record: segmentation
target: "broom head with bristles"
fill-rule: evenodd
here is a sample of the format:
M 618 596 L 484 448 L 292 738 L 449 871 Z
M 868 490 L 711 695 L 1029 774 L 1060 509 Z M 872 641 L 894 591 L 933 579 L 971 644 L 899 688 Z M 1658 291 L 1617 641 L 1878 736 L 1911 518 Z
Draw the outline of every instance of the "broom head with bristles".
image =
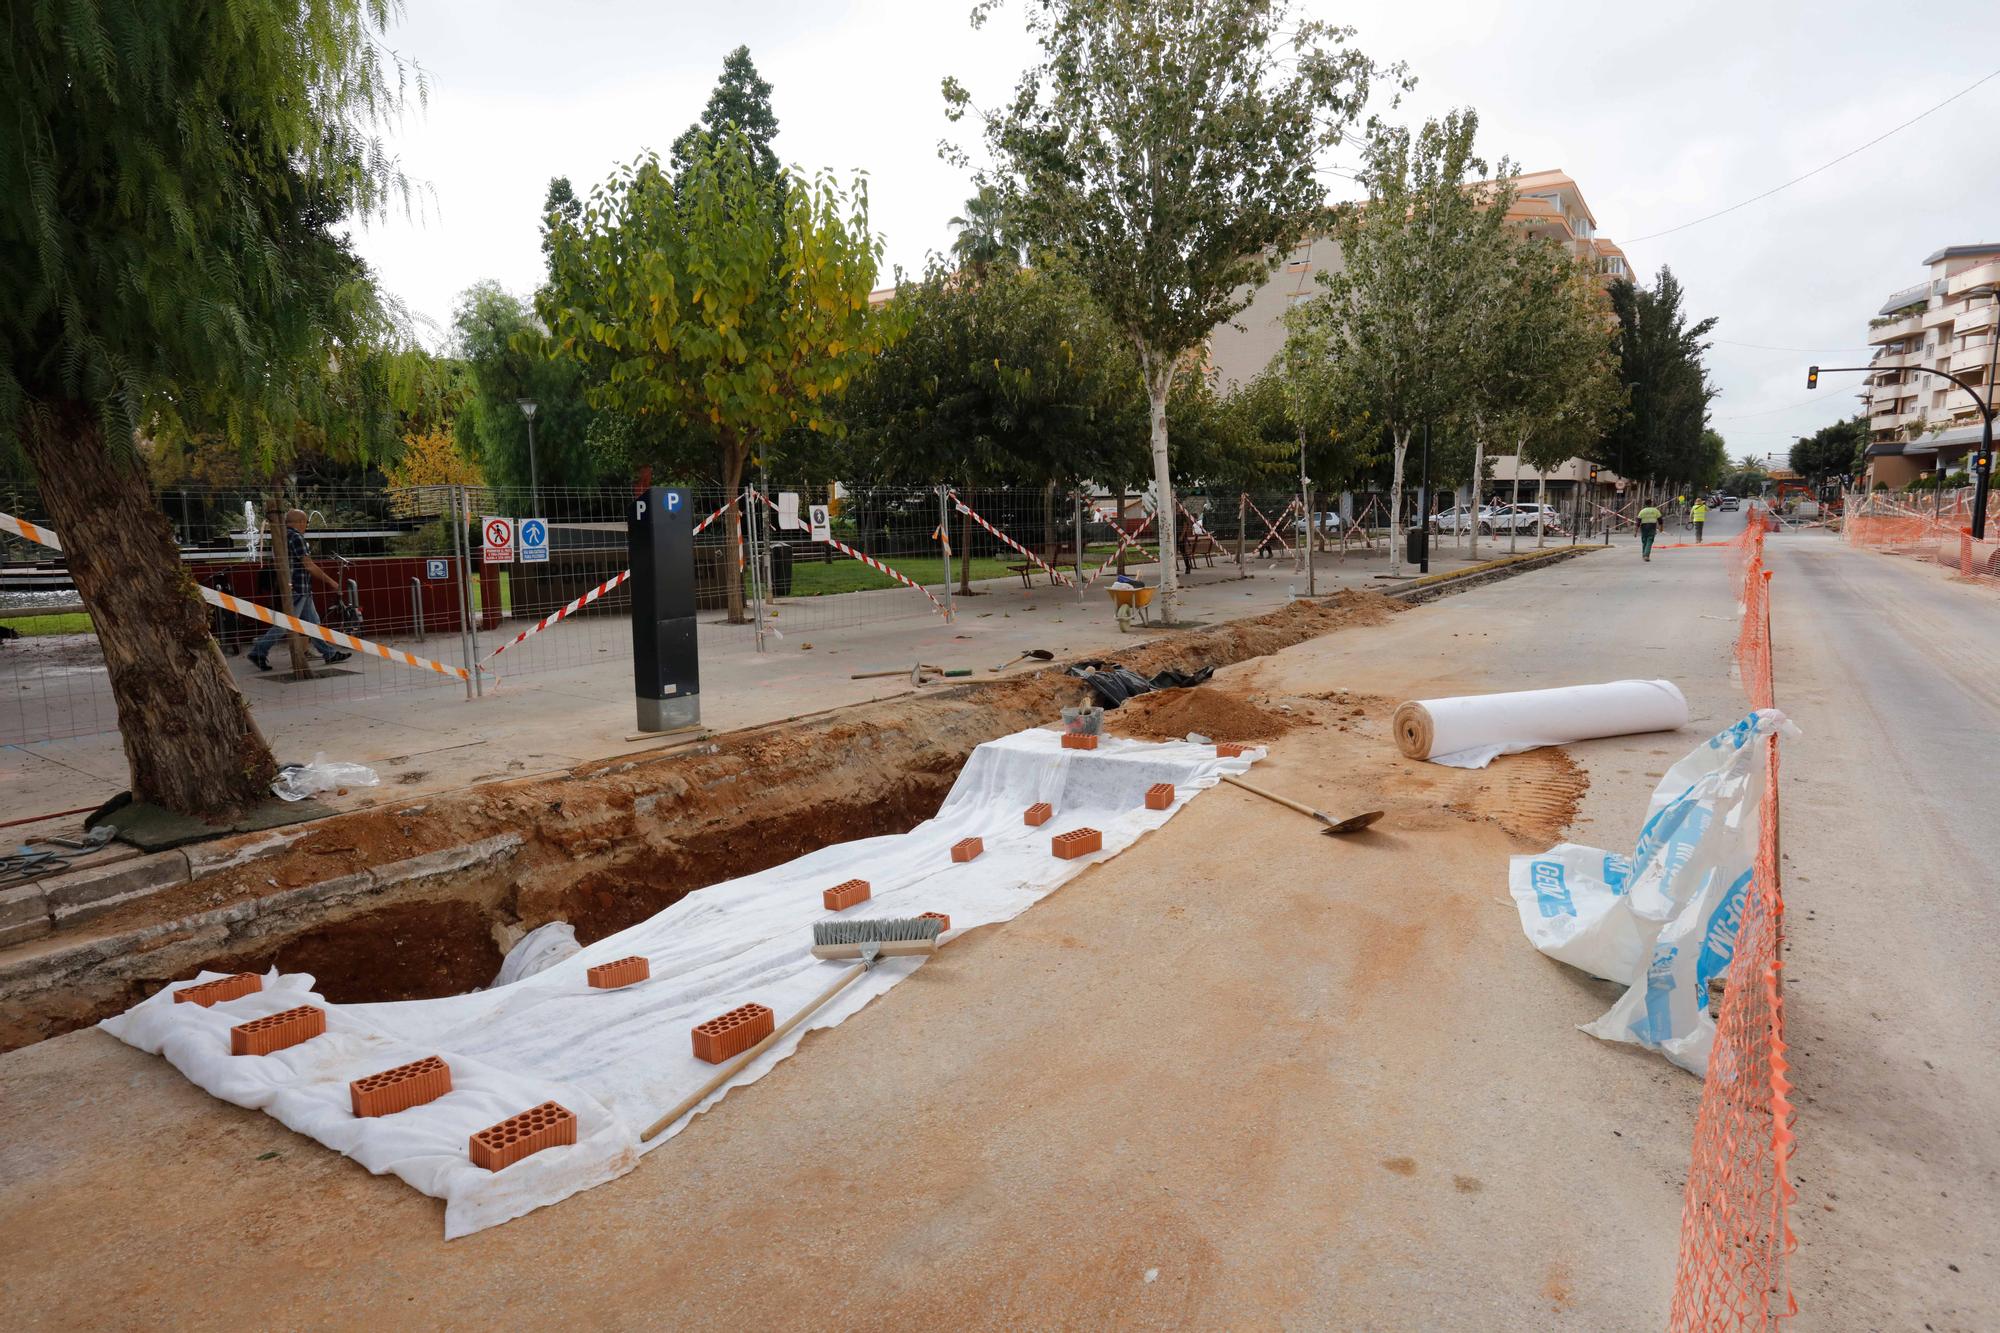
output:
M 920 917 L 870 920 L 831 920 L 818 922 L 813 925 L 813 956 L 820 959 L 859 959 L 869 952 L 878 957 L 930 955 L 936 953 L 940 924 L 937 919 Z

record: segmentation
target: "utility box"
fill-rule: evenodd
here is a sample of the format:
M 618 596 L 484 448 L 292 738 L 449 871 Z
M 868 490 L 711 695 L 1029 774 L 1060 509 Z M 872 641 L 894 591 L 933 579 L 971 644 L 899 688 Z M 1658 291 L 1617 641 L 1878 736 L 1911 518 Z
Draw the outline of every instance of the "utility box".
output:
M 632 501 L 628 509 L 628 541 L 631 564 L 631 606 L 638 729 L 643 732 L 665 732 L 700 725 L 692 498 L 686 489 L 650 487 Z
M 1427 560 L 1428 534 L 1427 527 L 1415 526 L 1407 530 L 1407 548 L 1406 559 L 1409 563 L 1420 564 Z

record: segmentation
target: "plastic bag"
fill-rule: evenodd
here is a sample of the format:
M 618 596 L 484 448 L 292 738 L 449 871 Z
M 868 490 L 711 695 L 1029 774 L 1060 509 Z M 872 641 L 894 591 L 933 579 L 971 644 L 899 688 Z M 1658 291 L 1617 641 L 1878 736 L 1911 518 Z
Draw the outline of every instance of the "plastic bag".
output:
M 579 952 L 581 948 L 572 925 L 563 921 L 554 921 L 528 932 L 508 950 L 492 986 L 496 989 L 535 975 Z
M 1764 771 L 1754 739 L 1776 732 L 1795 736 L 1798 730 L 1777 710 L 1757 710 L 1703 744 L 1671 767 L 1654 792 L 1632 856 L 1566 843 L 1544 854 L 1512 858 L 1509 883 L 1526 933 L 1539 950 L 1594 975 L 1628 984 L 1628 993 L 1605 1016 L 1582 1028 L 1593 1035 L 1659 1049 L 1681 1067 L 1703 1073 L 1714 1024 L 1707 1011 L 1707 981 L 1727 969 L 1756 856 Z
M 272 792 L 285 801 L 297 801 L 319 793 L 353 787 L 372 787 L 380 784 L 375 770 L 362 765 L 327 761 L 323 753 L 316 753 L 311 763 L 284 765 L 272 785 Z

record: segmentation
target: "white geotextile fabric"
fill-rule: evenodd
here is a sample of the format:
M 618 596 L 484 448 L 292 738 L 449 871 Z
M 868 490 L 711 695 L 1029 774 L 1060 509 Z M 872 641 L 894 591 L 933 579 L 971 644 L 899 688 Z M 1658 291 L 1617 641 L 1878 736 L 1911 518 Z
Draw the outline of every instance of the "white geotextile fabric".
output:
M 1433 719 L 1432 763 L 1463 768 L 1483 768 L 1500 754 L 1617 735 L 1676 729 L 1689 722 L 1689 708 L 1680 690 L 1667 680 L 1626 680 L 1613 682 L 1420 701 Z
M 315 994 L 309 974 L 269 974 L 263 992 L 209 1007 L 173 1003 L 170 987 L 100 1025 L 114 1036 L 166 1059 L 211 1095 L 268 1113 L 289 1127 L 444 1201 L 447 1239 L 482 1230 L 621 1175 L 732 1089 L 755 1081 L 792 1053 L 808 1030 L 836 1026 L 929 959 L 886 960 L 661 1136 L 642 1146 L 638 1134 L 716 1072 L 691 1054 L 691 1027 L 745 1002 L 768 1004 L 781 1022 L 823 990 L 851 963 L 816 961 L 809 952 L 814 921 L 948 914 L 956 931 L 1006 921 L 1088 866 L 1119 853 L 1226 773 L 1244 773 L 1263 751 L 1219 760 L 1210 746 L 1103 738 L 1095 751 L 1063 750 L 1054 731 L 1029 730 L 977 746 L 936 817 L 903 834 L 836 844 L 770 869 L 696 891 L 657 915 L 511 985 L 438 1000 L 338 1006 Z M 475 1167 L 466 1153 L 469 1135 L 549 1099 L 576 1113 L 578 1144 L 545 1150 L 497 1173 Z M 347 1082 L 428 1055 L 441 1055 L 453 1072 L 452 1094 L 396 1115 L 362 1120 L 351 1115 Z M 327 1010 L 327 1035 L 268 1056 L 230 1056 L 230 1027 L 304 1002 Z M 651 980 L 612 992 L 589 989 L 587 968 L 636 954 L 649 958 Z M 1081 825 L 1102 830 L 1103 850 L 1071 862 L 1051 855 L 1051 836 Z M 873 898 L 838 915 L 823 911 L 821 892 L 851 877 L 870 881 Z M 1176 785 L 1176 801 L 1166 812 L 1144 809 L 1144 791 L 1162 781 Z M 984 854 L 968 864 L 950 861 L 951 844 L 971 835 L 984 839 Z M 1042 800 L 1056 811 L 1039 829 L 1023 825 L 1023 811 Z

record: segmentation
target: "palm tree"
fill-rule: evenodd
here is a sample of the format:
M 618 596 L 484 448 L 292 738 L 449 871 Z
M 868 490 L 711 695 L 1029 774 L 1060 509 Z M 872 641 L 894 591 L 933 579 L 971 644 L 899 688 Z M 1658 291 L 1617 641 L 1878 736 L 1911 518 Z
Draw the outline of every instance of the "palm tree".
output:
M 996 189 L 991 186 L 982 186 L 976 196 L 966 201 L 964 215 L 951 217 L 948 224 L 960 230 L 952 248 L 954 257 L 977 272 L 982 272 L 988 265 L 999 262 L 1019 263 L 1019 247 L 1004 216 L 1005 207 Z

